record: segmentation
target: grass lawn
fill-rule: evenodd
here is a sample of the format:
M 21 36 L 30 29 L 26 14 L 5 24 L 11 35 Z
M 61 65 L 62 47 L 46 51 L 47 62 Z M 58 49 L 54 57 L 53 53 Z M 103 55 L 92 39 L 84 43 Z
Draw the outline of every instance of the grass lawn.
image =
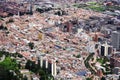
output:
M 101 63 L 101 67 L 102 66 L 106 69 L 106 73 L 105 71 L 104 74 L 108 74 L 111 73 L 110 65 L 109 65 L 105 63 L 110 61 L 105 57 L 103 58 L 99 58 L 98 57 L 97 62 Z
M 103 5 L 95 2 L 89 2 L 85 4 L 79 4 L 77 3 L 73 5 L 74 7 L 86 9 L 90 9 L 94 11 L 101 12 L 105 11 L 106 9 L 107 8 Z
M 104 63 L 109 62 L 108 58 L 106 57 L 102 58 L 97 58 L 97 62 L 100 62 L 102 64 L 106 64 Z
M 102 64 L 104 64 L 104 59 L 100 58 L 101 59 L 97 59 L 97 63 L 98 62 Z

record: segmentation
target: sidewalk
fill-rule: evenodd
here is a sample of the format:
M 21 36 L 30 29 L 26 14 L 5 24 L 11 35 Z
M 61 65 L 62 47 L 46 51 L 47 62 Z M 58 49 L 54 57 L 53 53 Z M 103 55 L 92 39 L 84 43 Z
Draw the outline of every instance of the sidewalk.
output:
M 4 61 L 5 57 L 5 55 L 4 55 L 0 58 L 0 62 Z

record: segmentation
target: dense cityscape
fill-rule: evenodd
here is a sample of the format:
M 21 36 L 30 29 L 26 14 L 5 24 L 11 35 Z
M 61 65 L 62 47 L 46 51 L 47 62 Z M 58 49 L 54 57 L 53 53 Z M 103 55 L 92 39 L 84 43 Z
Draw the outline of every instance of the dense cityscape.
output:
M 120 80 L 120 0 L 0 0 L 0 80 Z

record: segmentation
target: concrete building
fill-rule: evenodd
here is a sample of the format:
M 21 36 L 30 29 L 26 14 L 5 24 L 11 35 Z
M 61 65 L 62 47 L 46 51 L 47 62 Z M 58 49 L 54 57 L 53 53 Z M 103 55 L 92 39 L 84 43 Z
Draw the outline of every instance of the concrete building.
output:
M 103 56 L 107 56 L 111 54 L 112 54 L 113 50 L 112 46 L 111 46 L 106 43 L 102 45 L 101 44 L 100 55 Z
M 56 66 L 56 62 L 53 62 L 52 60 L 52 66 L 51 71 L 53 72 L 51 72 L 53 76 L 56 76 L 57 75 Z
M 86 47 L 87 51 L 90 53 L 95 53 L 95 43 L 93 42 L 89 42 L 87 46 Z
M 30 73 L 30 71 L 26 69 L 22 69 L 21 71 L 20 69 L 20 73 L 24 75 L 22 76 L 25 77 L 26 75 L 27 79 L 27 80 L 31 80 Z
M 40 58 L 40 67 L 42 68 L 46 68 L 50 74 L 53 74 L 51 75 L 56 76 L 57 75 L 57 71 L 56 62 L 52 60 L 48 61 L 47 59 L 43 59 L 42 55 Z
M 108 80 L 119 80 L 119 75 L 110 74 L 106 76 L 105 79 Z
M 117 54 L 113 54 L 110 59 L 110 64 L 114 67 L 120 67 L 120 53 L 115 53 Z
M 67 32 L 72 32 L 72 30 L 73 24 L 70 22 L 66 22 L 64 27 L 64 31 Z
M 114 31 L 113 30 L 111 39 L 112 41 L 112 45 L 115 49 L 116 47 L 116 50 L 119 50 L 120 48 L 120 33 L 118 31 Z
M 52 76 L 56 76 L 57 74 L 56 62 L 52 61 L 53 62 L 49 62 L 48 65 L 48 72 L 52 74 Z
M 120 71 L 120 67 L 116 67 L 113 69 L 113 73 L 119 75 Z
M 97 74 L 100 78 L 103 77 L 103 73 L 101 69 L 99 69 L 98 71 L 97 69 Z

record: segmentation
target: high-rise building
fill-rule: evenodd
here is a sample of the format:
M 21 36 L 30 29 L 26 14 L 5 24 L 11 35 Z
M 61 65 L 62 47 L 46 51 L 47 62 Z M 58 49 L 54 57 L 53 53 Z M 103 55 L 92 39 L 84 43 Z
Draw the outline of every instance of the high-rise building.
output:
M 52 74 L 54 76 L 58 75 L 57 74 L 56 63 L 57 62 L 52 61 L 48 63 L 48 72 Z
M 117 48 L 115 49 L 118 50 L 120 49 L 120 32 L 118 31 L 113 31 L 112 34 L 111 41 L 112 39 L 112 44 L 113 48 Z
M 103 56 L 107 56 L 111 54 L 112 54 L 113 50 L 113 47 L 109 45 L 107 43 L 102 45 L 101 44 L 100 55 Z
M 51 75 L 56 76 L 57 74 L 57 69 L 56 62 L 52 60 L 49 60 L 45 59 L 41 56 L 39 60 L 40 60 L 40 63 L 39 64 L 41 68 L 46 68 Z
M 42 69 L 43 66 L 43 57 L 41 55 L 40 60 L 40 65 Z

